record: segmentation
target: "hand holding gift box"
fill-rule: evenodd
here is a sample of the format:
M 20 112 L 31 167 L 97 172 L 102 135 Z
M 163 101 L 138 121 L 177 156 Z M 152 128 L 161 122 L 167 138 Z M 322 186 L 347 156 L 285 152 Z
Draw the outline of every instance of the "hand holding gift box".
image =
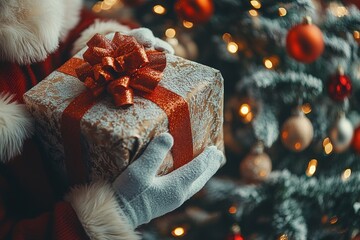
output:
M 222 78 L 218 73 L 209 68 L 173 56 L 151 51 L 146 51 L 131 38 L 116 34 L 112 42 L 96 35 L 89 43 L 89 48 L 82 51 L 63 66 L 26 94 L 25 99 L 38 123 L 37 129 L 49 154 L 53 153 L 50 159 L 56 159 L 55 167 L 64 166 L 58 169 L 72 185 L 86 180 L 94 182 L 88 186 L 82 184 L 74 188 L 68 198 L 79 216 L 81 222 L 86 222 L 85 230 L 89 235 L 99 232 L 94 214 L 88 210 L 99 208 L 102 213 L 115 220 L 110 226 L 110 232 L 116 232 L 119 225 L 131 229 L 175 209 L 194 194 L 199 191 L 225 160 L 222 152 L 215 147 L 205 147 L 216 144 L 222 150 Z M 94 42 L 103 46 L 111 44 L 119 40 L 123 48 L 114 47 L 100 49 Z M 91 194 L 99 194 L 99 188 L 104 197 L 93 202 Z M 174 134 L 177 147 L 172 147 L 172 155 L 168 154 L 173 144 L 173 138 L 166 131 Z M 93 181 L 102 178 L 113 182 L 111 186 L 105 182 Z M 160 166 L 160 174 L 175 170 L 163 176 L 158 176 Z M 130 236 L 126 239 L 136 239 L 136 236 Z M 84 53 L 86 63 L 80 56 Z M 109 92 L 111 96 L 104 96 L 105 92 Z M 126 219 L 119 221 L 119 215 Z M 76 78 L 78 75 L 84 85 Z M 135 162 L 127 166 L 135 158 Z M 147 147 L 146 144 L 154 138 Z M 125 152 L 130 154 L 120 155 Z
M 91 187 L 78 186 L 73 189 L 67 200 L 74 205 L 81 222 L 86 222 L 85 231 L 88 233 L 97 233 L 98 235 L 94 236 L 89 236 L 95 239 L 103 239 L 105 235 L 99 235 L 96 217 L 88 210 L 100 208 L 102 215 L 107 215 L 107 219 L 113 221 L 107 231 L 117 234 L 120 231 L 124 231 L 119 226 L 131 229 L 148 222 L 152 219 L 160 216 L 175 209 L 201 189 L 209 179 L 213 176 L 220 166 L 225 160 L 223 153 L 214 146 L 206 148 L 206 150 L 189 163 L 174 171 L 164 176 L 155 176 L 158 168 L 173 144 L 173 138 L 167 133 L 163 133 L 155 138 L 147 147 L 143 154 L 120 175 L 112 184 L 112 186 L 100 181 L 89 186 Z M 103 194 L 102 198 L 97 201 L 92 200 L 92 194 L 99 194 L 98 189 L 102 189 L 101 194 Z M 138 239 L 138 237 L 130 234 L 125 239 Z M 125 223 L 119 218 L 119 214 L 125 219 Z
M 4 50 L 1 56 L 0 113 L 2 119 L 0 127 L 4 134 L 0 139 L 0 147 L 4 150 L 0 154 L 0 175 L 1 181 L 0 208 L 6 210 L 0 220 L 6 225 L 1 225 L 0 238 L 26 238 L 47 239 L 51 238 L 64 239 L 137 239 L 141 238 L 132 230 L 136 226 L 177 207 L 187 198 L 201 187 L 217 169 L 223 157 L 219 151 L 213 148 L 209 149 L 184 166 L 163 177 L 156 176 L 156 169 L 163 160 L 163 156 L 171 145 L 171 137 L 165 134 L 155 138 L 143 154 L 141 154 L 146 145 L 137 145 L 138 141 L 132 141 L 134 149 L 140 149 L 133 157 L 142 155 L 122 173 L 119 168 L 124 168 L 129 164 L 119 159 L 108 156 L 108 152 L 116 152 L 111 148 L 120 142 L 114 143 L 115 138 L 111 137 L 110 128 L 92 128 L 94 132 L 83 132 L 83 124 L 95 124 L 88 121 L 80 123 L 80 132 L 77 137 L 76 145 L 81 147 L 86 173 L 90 183 L 78 185 L 69 192 L 65 201 L 61 200 L 63 191 L 52 183 L 53 177 L 45 166 L 51 163 L 65 179 L 73 180 L 70 172 L 71 166 L 64 167 L 65 152 L 62 144 L 64 140 L 63 135 L 52 134 L 62 127 L 57 121 L 39 122 L 36 129 L 48 150 L 52 150 L 45 162 L 37 150 L 36 138 L 28 139 L 32 132 L 32 121 L 22 103 L 24 93 L 39 82 L 67 59 L 71 48 L 81 50 L 84 41 L 95 32 L 123 31 L 136 37 L 144 46 L 171 52 L 169 46 L 152 35 L 151 30 L 139 29 L 128 31 L 127 27 L 112 21 L 99 20 L 88 11 L 81 11 L 81 19 L 79 19 L 81 1 L 47 1 L 25 1 L 14 0 L 9 4 L 3 4 L 0 11 L 4 13 L 4 28 L 0 30 L 4 37 L 0 42 Z M 55 119 L 62 119 L 60 112 L 52 111 L 59 106 L 55 104 L 48 108 L 44 105 L 38 110 Z M 105 178 L 112 174 L 101 174 L 108 169 L 114 170 L 113 179 L 117 179 L 112 186 L 110 177 L 105 181 L 94 181 L 98 178 Z M 60 103 L 63 111 L 77 95 L 75 95 Z M 86 140 L 87 135 L 105 135 L 93 142 Z M 98 175 L 90 160 L 100 164 Z M 73 93 L 75 89 L 64 89 L 56 85 L 58 91 L 68 90 Z M 99 148 L 88 152 L 90 143 Z M 48 138 L 41 135 L 47 131 L 50 133 Z M 105 159 L 116 166 L 106 165 Z M 50 158 L 64 154 L 63 158 Z M 161 133 L 153 131 L 152 137 Z M 93 151 L 101 154 L 94 156 Z
M 111 41 L 95 36 L 89 43 L 90 48 L 85 48 L 26 94 L 24 98 L 30 110 L 37 121 L 37 130 L 56 170 L 63 181 L 69 180 L 72 184 L 91 180 L 102 179 L 114 180 L 128 165 L 138 157 L 153 137 L 163 132 L 169 132 L 176 138 L 172 154 L 168 154 L 160 168 L 159 174 L 164 174 L 183 165 L 202 152 L 206 146 L 215 145 L 223 149 L 222 132 L 223 82 L 219 72 L 211 68 L 168 54 L 145 50 L 131 38 L 119 34 Z M 123 109 L 113 105 L 117 100 L 119 105 L 133 105 Z M 112 96 L 102 95 L 101 92 L 110 92 Z M 78 80 L 75 68 L 83 82 Z M 149 74 L 142 69 L 147 69 L 153 73 Z M 117 42 L 121 46 L 115 46 Z

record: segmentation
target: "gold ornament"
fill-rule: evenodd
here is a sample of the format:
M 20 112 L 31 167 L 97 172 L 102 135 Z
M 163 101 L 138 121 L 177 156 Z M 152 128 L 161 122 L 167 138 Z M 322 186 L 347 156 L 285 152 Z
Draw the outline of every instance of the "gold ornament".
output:
M 272 167 L 272 163 L 270 158 L 264 151 L 264 147 L 262 143 L 257 143 L 253 148 L 249 154 L 243 159 L 240 165 L 240 173 L 242 177 L 246 182 L 255 183 L 263 181 L 268 177 L 271 171 Z
M 314 133 L 312 124 L 311 124 L 310 120 L 306 117 L 302 111 L 296 111 L 296 113 L 288 119 L 287 119 L 283 125 L 281 133 L 281 139 L 284 146 L 290 150 L 297 152 L 299 152 L 303 150 L 309 146 L 313 138 Z

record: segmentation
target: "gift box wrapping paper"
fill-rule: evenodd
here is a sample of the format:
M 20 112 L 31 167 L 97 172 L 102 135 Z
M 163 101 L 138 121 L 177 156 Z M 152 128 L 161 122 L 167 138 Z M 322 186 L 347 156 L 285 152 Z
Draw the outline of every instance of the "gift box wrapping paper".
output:
M 107 96 L 98 101 L 82 118 L 80 122 L 81 136 L 81 148 L 85 150 L 85 163 L 88 180 L 105 179 L 112 181 L 133 161 L 139 156 L 153 137 L 163 132 L 168 132 L 168 119 L 164 111 L 154 103 L 144 98 L 135 96 L 133 105 L 125 109 L 115 107 L 111 98 Z M 218 70 L 166 53 L 166 65 L 159 85 L 181 96 L 188 104 L 189 108 L 194 157 L 201 153 L 206 146 L 215 145 L 223 151 L 223 78 Z M 75 97 L 87 90 L 83 83 L 77 78 L 58 71 L 55 71 L 24 95 L 24 99 L 29 110 L 36 120 L 36 133 L 42 144 L 48 160 L 57 175 L 62 181 L 67 182 L 66 166 L 64 160 L 64 151 L 61 132 L 61 117 L 64 110 Z M 171 171 L 173 164 L 173 159 L 170 152 L 157 173 L 163 175 Z M 81 59 L 86 48 L 77 53 L 74 57 Z

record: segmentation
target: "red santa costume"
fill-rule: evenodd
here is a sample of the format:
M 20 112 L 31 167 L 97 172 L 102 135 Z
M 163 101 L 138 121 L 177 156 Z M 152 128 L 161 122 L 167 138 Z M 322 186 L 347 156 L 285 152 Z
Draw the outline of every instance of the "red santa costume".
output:
M 22 104 L 22 97 L 24 93 L 65 62 L 71 55 L 82 47 L 89 37 L 96 33 L 104 34 L 114 31 L 120 31 L 128 28 L 114 21 L 99 20 L 90 12 L 82 10 L 82 0 L 49 1 L 45 0 L 25 1 L 11 1 L 0 1 L 0 58 L 0 233 L 0 239 L 89 239 L 138 239 L 139 237 L 124 219 L 124 217 L 113 213 L 117 206 L 113 192 L 110 187 L 100 184 L 94 184 L 87 186 L 81 186 L 71 190 L 64 199 L 62 192 L 56 192 L 56 184 L 47 171 L 35 140 L 32 136 L 32 121 Z M 94 204 L 101 206 L 96 208 Z
M 97 182 L 76 186 L 71 189 L 61 190 L 49 171 L 38 144 L 34 136 L 33 121 L 27 112 L 22 99 L 24 93 L 61 65 L 85 45 L 88 40 L 96 33 L 104 34 L 118 31 L 123 32 L 127 31 L 146 47 L 151 46 L 157 50 L 170 52 L 174 50 L 166 43 L 154 37 L 149 29 L 138 29 L 129 31 L 127 27 L 115 21 L 98 20 L 92 13 L 81 10 L 82 4 L 81 0 L 9 0 L 0 2 L 0 239 L 12 239 L 21 240 L 34 239 L 38 240 L 47 239 L 120 239 L 125 240 L 140 239 L 134 228 L 175 209 L 203 187 L 224 161 L 224 155 L 215 147 L 209 147 L 189 163 L 165 176 L 155 176 L 158 168 L 173 144 L 171 135 L 164 133 L 154 138 L 141 156 L 111 183 Z

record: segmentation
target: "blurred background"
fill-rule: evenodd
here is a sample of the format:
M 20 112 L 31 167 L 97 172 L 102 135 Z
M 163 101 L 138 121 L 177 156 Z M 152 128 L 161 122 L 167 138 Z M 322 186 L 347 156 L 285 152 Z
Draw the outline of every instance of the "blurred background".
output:
M 178 210 L 155 220 L 140 229 L 144 239 L 153 240 L 170 239 L 249 240 L 262 239 L 295 240 L 318 239 L 360 239 L 360 67 L 359 54 L 360 32 L 360 0 L 327 1 L 313 0 L 109 0 L 100 1 L 86 0 L 87 8 L 104 17 L 115 18 L 127 23 L 150 28 L 156 36 L 162 38 L 174 47 L 176 55 L 219 69 L 225 79 L 224 135 L 227 163 L 207 185 L 204 189 Z

